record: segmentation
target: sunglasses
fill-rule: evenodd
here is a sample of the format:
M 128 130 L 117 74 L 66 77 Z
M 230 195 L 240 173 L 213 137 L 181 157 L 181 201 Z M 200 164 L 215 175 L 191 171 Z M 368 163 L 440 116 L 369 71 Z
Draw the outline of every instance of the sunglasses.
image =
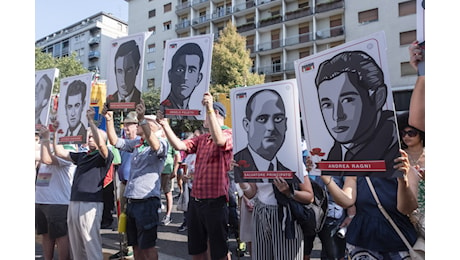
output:
M 404 131 L 404 130 L 400 132 L 400 133 L 403 138 L 406 134 L 410 136 L 408 137 L 414 137 L 418 135 L 418 131 L 414 130 L 410 129 L 412 130 Z

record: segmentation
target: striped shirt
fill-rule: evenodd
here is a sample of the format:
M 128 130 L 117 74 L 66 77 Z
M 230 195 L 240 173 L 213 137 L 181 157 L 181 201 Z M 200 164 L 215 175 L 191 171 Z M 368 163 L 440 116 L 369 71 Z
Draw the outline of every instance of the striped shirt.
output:
M 195 170 L 193 181 L 193 188 L 190 196 L 200 199 L 210 199 L 224 196 L 228 199 L 229 180 L 227 172 L 230 170 L 230 165 L 233 155 L 232 130 L 228 128 L 222 131 L 226 141 L 225 145 L 219 146 L 214 143 L 210 134 L 208 133 L 189 139 L 183 141 L 187 147 L 185 151 L 189 154 L 196 153 Z

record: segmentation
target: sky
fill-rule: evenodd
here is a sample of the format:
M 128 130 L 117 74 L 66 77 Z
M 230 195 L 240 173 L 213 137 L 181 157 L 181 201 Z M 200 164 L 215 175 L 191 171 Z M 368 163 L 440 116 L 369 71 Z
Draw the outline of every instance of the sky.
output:
M 116 17 L 126 22 L 128 21 L 128 3 L 124 0 L 55 0 L 35 0 L 35 40 L 39 39 L 62 29 L 102 11 L 107 13 L 111 13 Z

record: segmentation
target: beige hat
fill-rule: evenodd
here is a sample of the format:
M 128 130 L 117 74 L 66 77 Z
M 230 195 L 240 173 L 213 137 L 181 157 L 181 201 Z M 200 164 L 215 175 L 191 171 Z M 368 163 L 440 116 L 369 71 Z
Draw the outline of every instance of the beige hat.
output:
M 130 111 L 126 117 L 125 118 L 123 122 L 124 124 L 129 123 L 136 123 L 136 124 L 138 123 L 137 114 L 135 111 Z
M 144 115 L 144 117 L 146 120 L 150 120 L 155 122 L 156 120 L 156 116 L 154 115 Z

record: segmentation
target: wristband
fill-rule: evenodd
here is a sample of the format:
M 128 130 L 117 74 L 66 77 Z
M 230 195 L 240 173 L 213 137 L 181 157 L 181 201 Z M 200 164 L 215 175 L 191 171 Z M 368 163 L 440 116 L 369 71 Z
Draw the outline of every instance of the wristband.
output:
M 211 114 L 215 112 L 214 109 L 211 109 L 206 112 L 209 114 Z
M 355 215 L 348 215 L 348 218 L 352 219 L 352 217 L 353 219 Z

